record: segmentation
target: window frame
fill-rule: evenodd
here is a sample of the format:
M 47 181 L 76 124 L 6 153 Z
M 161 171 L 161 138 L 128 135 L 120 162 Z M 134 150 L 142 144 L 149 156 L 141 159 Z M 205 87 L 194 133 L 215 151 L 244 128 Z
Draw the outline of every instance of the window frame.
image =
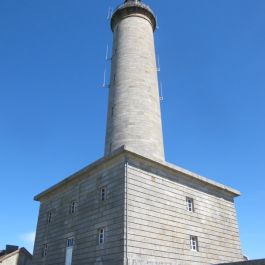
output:
M 52 222 L 52 211 L 51 210 L 47 212 L 47 215 L 46 218 L 47 216 L 46 223 L 49 224 Z
M 190 247 L 191 251 L 199 252 L 198 239 L 198 237 L 193 235 L 190 235 Z
M 98 245 L 103 245 L 105 242 L 105 228 L 99 228 L 98 231 Z
M 72 200 L 69 206 L 69 214 L 75 214 L 77 210 L 77 205 L 78 205 L 77 201 L 73 200 L 73 202 Z
M 107 199 L 107 188 L 108 187 L 104 186 L 100 188 L 100 198 L 101 202 L 105 202 Z
M 194 199 L 190 197 L 186 197 L 186 208 L 188 212 L 195 212 L 194 203 Z
M 46 243 L 42 245 L 41 256 L 43 258 L 45 258 L 47 256 L 48 252 L 48 244 Z
M 67 248 L 74 247 L 75 243 L 75 241 L 74 237 L 69 237 L 71 238 L 67 238 L 66 242 L 66 246 Z

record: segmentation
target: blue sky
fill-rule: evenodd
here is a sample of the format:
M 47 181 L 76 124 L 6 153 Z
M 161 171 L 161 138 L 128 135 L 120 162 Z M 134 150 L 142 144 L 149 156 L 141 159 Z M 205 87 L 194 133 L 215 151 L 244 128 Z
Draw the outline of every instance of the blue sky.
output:
M 27 247 L 31 251 L 38 214 L 38 203 L 33 201 L 33 196 L 43 190 L 97 159 L 103 155 L 108 90 L 102 87 L 106 43 L 111 43 L 111 34 L 106 16 L 109 5 L 115 7 L 121 1 L 53 0 L 1 0 L 0 5 L 0 168 L 1 186 L 0 250 L 8 243 Z M 240 190 L 243 195 L 236 200 L 243 250 L 249 258 L 264 258 L 265 214 L 264 208 L 265 194 L 265 46 L 265 0 L 185 0 L 172 1 L 145 0 L 151 5 L 158 15 L 159 28 L 155 37 L 161 65 L 160 79 L 163 84 L 164 98 L 162 109 L 166 156 L 168 161 Z

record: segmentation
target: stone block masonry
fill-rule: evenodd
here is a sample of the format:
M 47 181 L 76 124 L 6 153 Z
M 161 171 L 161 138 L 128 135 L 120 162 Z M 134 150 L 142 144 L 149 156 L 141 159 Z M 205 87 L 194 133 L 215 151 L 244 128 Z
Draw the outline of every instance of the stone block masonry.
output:
M 75 238 L 72 265 L 121 265 L 125 264 L 146 265 L 209 265 L 243 260 L 240 244 L 236 214 L 234 204 L 234 197 L 238 195 L 237 191 L 199 176 L 170 164 L 148 159 L 123 147 L 106 157 L 98 161 L 37 196 L 35 199 L 41 202 L 34 252 L 33 265 L 48 265 L 63 264 L 66 256 L 66 243 L 68 238 Z M 105 240 L 103 245 L 98 244 L 98 230 L 103 227 L 105 231 Z M 192 198 L 194 203 L 194 211 L 188 211 L 186 197 Z M 100 201 L 100 193 L 101 187 L 105 187 L 107 194 L 106 201 Z M 196 236 L 198 248 L 193 251 L 190 240 L 190 236 Z M 77 202 L 77 208 L 74 214 L 69 213 L 69 206 L 73 201 Z M 43 257 L 43 247 L 47 243 L 47 255 Z M 47 220 L 48 212 L 52 212 L 51 222 Z
M 148 17 L 137 13 L 130 15 L 128 14 L 123 17 L 116 12 L 113 17 L 117 20 L 114 27 L 112 60 L 109 96 L 105 150 L 106 155 L 110 153 L 114 150 L 124 145 L 129 147 L 136 152 L 146 156 L 164 161 L 164 151 L 159 94 L 157 73 L 156 56 L 154 44 L 154 39 L 152 23 Z
M 111 63 L 107 125 L 104 157 L 35 197 L 41 203 L 34 249 L 33 265 L 206 265 L 210 265 L 243 260 L 240 243 L 234 199 L 240 192 L 165 162 L 155 49 L 153 32 L 156 28 L 156 19 L 153 11 L 140 0 L 126 1 L 114 11 L 111 20 L 111 28 L 113 32 L 113 47 Z
M 260 260 L 256 260 L 246 261 L 233 263 L 219 264 L 220 265 L 265 265 L 265 259 L 258 259 Z

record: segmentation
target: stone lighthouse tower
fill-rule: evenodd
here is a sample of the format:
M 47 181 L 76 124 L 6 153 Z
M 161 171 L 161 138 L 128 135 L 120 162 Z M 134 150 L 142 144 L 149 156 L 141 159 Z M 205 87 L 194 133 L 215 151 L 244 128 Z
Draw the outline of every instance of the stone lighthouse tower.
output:
M 241 194 L 236 190 L 164 161 L 164 153 L 154 40 L 153 34 L 156 28 L 156 20 L 152 10 L 139 0 L 127 0 L 114 11 L 111 21 L 111 29 L 113 33 L 113 45 L 105 147 L 105 156 L 37 195 L 34 199 L 40 202 L 40 208 L 33 257 L 33 265 L 210 265 L 243 260 L 241 250 L 234 199 Z
M 164 160 L 164 152 L 161 119 L 159 93 L 157 75 L 157 71 L 153 33 L 156 28 L 156 20 L 152 10 L 140 1 L 127 0 L 124 4 L 117 9 L 114 13 L 111 20 L 111 28 L 113 32 L 113 45 L 111 75 L 109 98 L 108 117 L 105 150 L 106 155 L 118 148 L 125 145 L 132 150 L 147 157 L 149 157 L 159 160 Z

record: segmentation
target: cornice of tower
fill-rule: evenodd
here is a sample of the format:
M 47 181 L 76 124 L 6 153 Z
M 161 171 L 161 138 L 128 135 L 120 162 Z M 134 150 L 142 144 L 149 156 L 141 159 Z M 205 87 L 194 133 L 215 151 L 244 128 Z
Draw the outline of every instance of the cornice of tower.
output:
M 145 17 L 147 17 L 151 24 L 154 32 L 156 29 L 156 19 L 155 15 L 153 11 L 149 6 L 145 4 L 140 1 L 125 1 L 124 3 L 119 6 L 115 9 L 111 19 L 111 28 L 113 32 L 115 28 L 115 27 L 121 19 L 123 19 L 129 16 L 135 15 L 139 15 Z
M 197 185 L 202 189 L 208 192 L 212 191 L 216 191 L 218 195 L 222 194 L 231 198 L 236 197 L 240 195 L 239 191 L 209 179 L 187 170 L 164 161 L 152 159 L 135 152 L 126 146 L 122 146 L 114 151 L 109 155 L 105 156 L 86 167 L 77 172 L 60 182 L 39 194 L 34 197 L 34 200 L 41 201 L 45 198 L 49 197 L 51 193 L 58 192 L 58 189 L 64 189 L 65 186 L 77 181 L 80 181 L 80 179 L 90 177 L 90 173 L 94 170 L 100 170 L 107 167 L 107 163 L 108 165 L 115 164 L 119 160 L 124 162 L 129 160 L 138 161 L 138 165 L 139 164 L 145 165 L 153 169 L 161 172 L 161 170 L 169 176 L 171 176 L 173 180 L 180 182 L 181 179 L 185 180 L 185 183 L 190 183 L 190 185 Z

